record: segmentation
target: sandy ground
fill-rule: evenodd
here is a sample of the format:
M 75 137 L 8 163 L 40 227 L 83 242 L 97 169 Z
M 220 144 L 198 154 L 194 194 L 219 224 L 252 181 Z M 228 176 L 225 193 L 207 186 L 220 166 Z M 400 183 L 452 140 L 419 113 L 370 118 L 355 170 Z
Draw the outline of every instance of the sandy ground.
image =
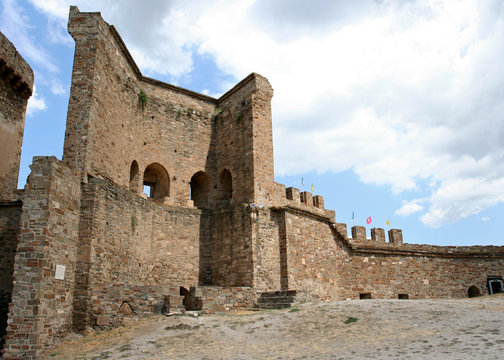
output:
M 382 359 L 504 359 L 504 295 L 468 299 L 446 300 L 366 300 L 301 304 L 292 309 L 195 316 L 170 316 L 154 315 L 138 319 L 128 320 L 120 327 L 114 330 L 91 333 L 85 336 L 75 335 L 44 353 L 44 359 Z

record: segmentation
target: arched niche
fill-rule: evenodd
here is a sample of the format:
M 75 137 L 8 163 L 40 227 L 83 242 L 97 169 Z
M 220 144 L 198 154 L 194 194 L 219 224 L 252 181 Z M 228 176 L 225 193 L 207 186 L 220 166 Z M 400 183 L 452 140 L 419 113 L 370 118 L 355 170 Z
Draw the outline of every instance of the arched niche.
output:
M 149 198 L 156 199 L 162 199 L 169 196 L 170 180 L 168 173 L 162 165 L 158 163 L 152 163 L 145 168 L 143 182 L 144 191 L 148 196 Z
M 225 169 L 223 170 L 222 170 L 219 176 L 219 199 L 221 203 L 221 204 L 225 205 L 230 204 L 232 197 L 233 193 L 232 176 L 229 170 Z
M 138 191 L 139 183 L 139 166 L 136 160 L 133 160 L 130 167 L 129 188 L 130 190 L 134 191 Z
M 477 297 L 481 296 L 481 292 L 479 288 L 477 286 L 473 285 L 468 288 L 468 298 Z
M 210 177 L 203 171 L 199 171 L 193 175 L 190 181 L 190 197 L 196 207 L 201 208 L 207 208 L 209 204 L 208 203 L 209 194 L 211 189 L 211 184 Z

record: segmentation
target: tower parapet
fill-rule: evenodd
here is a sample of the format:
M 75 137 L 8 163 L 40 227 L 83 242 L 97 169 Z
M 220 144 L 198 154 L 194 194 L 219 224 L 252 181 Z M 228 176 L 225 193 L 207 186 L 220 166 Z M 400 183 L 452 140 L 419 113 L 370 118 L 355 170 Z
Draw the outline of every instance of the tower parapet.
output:
M 14 199 L 17 186 L 21 153 L 21 148 L 24 130 L 25 114 L 28 100 L 32 93 L 34 79 L 32 70 L 10 41 L 0 32 L 0 80 L 3 84 L 0 87 L 0 154 L 2 154 L 2 159 L 0 162 L 0 200 L 9 200 Z

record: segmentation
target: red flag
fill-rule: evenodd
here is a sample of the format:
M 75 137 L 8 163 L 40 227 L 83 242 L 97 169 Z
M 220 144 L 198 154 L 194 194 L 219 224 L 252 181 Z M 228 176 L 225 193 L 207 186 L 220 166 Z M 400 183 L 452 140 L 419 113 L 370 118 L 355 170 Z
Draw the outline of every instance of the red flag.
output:
M 366 221 L 367 221 L 367 224 L 370 224 L 372 221 L 371 217 L 372 216 L 368 217 Z

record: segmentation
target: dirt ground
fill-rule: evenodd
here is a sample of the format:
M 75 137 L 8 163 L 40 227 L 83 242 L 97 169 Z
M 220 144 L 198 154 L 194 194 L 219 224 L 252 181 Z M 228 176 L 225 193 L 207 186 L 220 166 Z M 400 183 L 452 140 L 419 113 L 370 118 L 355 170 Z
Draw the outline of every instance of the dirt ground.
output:
M 93 332 L 85 336 L 75 335 L 45 352 L 43 359 L 270 359 L 500 359 L 504 358 L 504 295 L 500 294 L 481 298 L 449 300 L 365 300 L 302 304 L 290 309 L 195 316 L 191 315 L 173 316 L 154 315 L 138 319 L 128 319 L 121 327 L 109 331 Z

